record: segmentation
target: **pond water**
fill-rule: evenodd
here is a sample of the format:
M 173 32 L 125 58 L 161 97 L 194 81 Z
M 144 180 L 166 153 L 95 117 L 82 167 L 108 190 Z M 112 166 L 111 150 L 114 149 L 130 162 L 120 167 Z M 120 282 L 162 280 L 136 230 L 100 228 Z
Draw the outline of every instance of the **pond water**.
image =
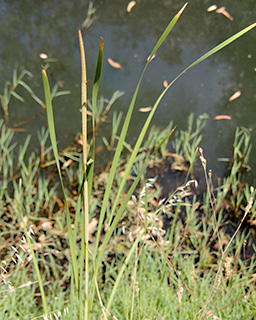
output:
M 72 91 L 70 95 L 56 98 L 54 105 L 58 138 L 62 147 L 66 146 L 72 142 L 76 133 L 80 130 L 80 59 L 77 33 L 87 15 L 89 1 L 51 0 L 40 1 L 0 0 L 0 70 L 1 74 L 0 81 L 1 94 L 5 82 L 11 79 L 12 71 L 17 65 L 19 71 L 25 69 L 34 73 L 34 79 L 24 79 L 37 95 L 43 100 L 43 93 L 41 75 L 41 64 L 46 63 L 38 56 L 43 52 L 52 60 L 49 70 L 50 81 L 53 85 L 57 81 L 63 81 L 63 89 Z M 178 129 L 186 129 L 188 115 L 192 112 L 197 116 L 206 112 L 210 118 L 203 132 L 204 136 L 202 146 L 210 167 L 220 176 L 224 174 L 225 166 L 216 160 L 220 157 L 229 157 L 232 153 L 232 145 L 236 126 L 244 126 L 250 129 L 252 136 L 252 144 L 255 145 L 256 135 L 256 87 L 256 28 L 223 50 L 183 75 L 164 97 L 153 119 L 153 123 L 161 127 L 165 126 L 172 120 Z M 138 0 L 130 13 L 125 12 L 129 1 L 111 0 L 93 0 L 94 11 L 92 25 L 83 32 L 86 49 L 89 84 L 89 99 L 101 35 L 104 39 L 104 63 L 100 91 L 101 95 L 109 99 L 117 89 L 126 92 L 113 106 L 113 110 L 126 111 L 146 60 L 156 42 L 171 19 L 185 3 L 179 0 Z M 158 52 L 156 57 L 151 63 L 141 87 L 129 133 L 130 142 L 135 139 L 146 118 L 144 113 L 139 112 L 139 108 L 152 106 L 163 89 L 163 80 L 171 81 L 188 65 L 219 43 L 255 21 L 256 4 L 255 0 L 223 0 L 221 4 L 233 18 L 233 22 L 222 14 L 207 12 L 207 8 L 214 3 L 210 1 L 192 0 L 188 5 L 174 29 Z M 29 118 L 39 112 L 41 107 L 20 89 L 19 93 L 26 98 L 25 104 L 13 99 L 10 105 L 10 125 Z M 46 117 L 42 115 L 22 127 L 34 136 L 42 125 L 46 126 Z M 249 179 L 255 183 L 256 162 L 252 153 L 250 164 L 252 168 Z M 122 69 L 114 69 L 107 62 L 107 57 L 122 64 Z M 224 114 L 231 116 L 231 120 L 214 121 L 213 117 Z M 242 96 L 229 103 L 229 97 L 239 89 Z M 22 140 L 27 133 L 19 133 L 18 138 Z

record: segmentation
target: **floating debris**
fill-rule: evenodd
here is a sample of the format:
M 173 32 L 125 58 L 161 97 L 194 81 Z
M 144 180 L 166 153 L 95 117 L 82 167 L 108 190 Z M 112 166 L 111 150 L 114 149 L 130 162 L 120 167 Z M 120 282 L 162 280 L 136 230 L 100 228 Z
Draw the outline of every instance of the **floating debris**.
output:
M 239 91 L 235 92 L 229 99 L 229 103 L 230 102 L 236 99 L 241 96 L 241 91 Z
M 130 1 L 127 6 L 127 12 L 130 13 L 132 9 L 136 4 L 136 1 Z
M 233 17 L 227 12 L 225 7 L 222 7 L 218 9 L 217 8 L 216 13 L 222 14 L 230 20 L 233 21 Z
M 222 14 L 230 20 L 233 21 L 233 17 L 227 12 L 225 7 L 220 7 L 218 10 L 216 5 L 211 5 L 213 6 L 208 7 L 207 11 L 210 12 L 216 11 L 216 13 L 221 14 Z
M 47 59 L 48 57 L 48 55 L 44 53 L 40 53 L 40 55 L 39 55 L 41 59 Z
M 167 80 L 165 80 L 163 81 L 163 85 L 166 89 L 168 87 L 168 83 Z
M 121 64 L 117 63 L 119 62 L 114 61 L 110 58 L 107 59 L 107 60 L 110 66 L 111 66 L 116 69 L 121 69 L 122 68 Z
M 211 5 L 213 6 L 208 7 L 207 11 L 210 12 L 214 11 L 218 8 L 217 7 L 216 5 Z
M 227 115 L 217 115 L 219 116 L 215 116 L 214 119 L 215 120 L 231 120 L 232 119 L 231 116 Z
M 152 110 L 152 107 L 143 107 L 145 108 L 140 108 L 139 111 L 142 112 L 148 112 Z

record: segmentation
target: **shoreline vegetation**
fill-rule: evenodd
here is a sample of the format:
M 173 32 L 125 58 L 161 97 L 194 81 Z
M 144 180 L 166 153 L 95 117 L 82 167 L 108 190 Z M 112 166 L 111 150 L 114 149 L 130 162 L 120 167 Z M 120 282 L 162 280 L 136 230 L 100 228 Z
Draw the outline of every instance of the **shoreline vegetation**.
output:
M 256 25 L 251 25 L 225 41 L 198 59 L 176 77 L 164 90 L 151 109 L 135 145 L 130 145 L 126 137 L 141 82 L 146 69 L 154 55 L 176 24 L 186 6 L 186 4 L 175 16 L 165 30 L 149 56 L 126 115 L 116 112 L 110 117 L 109 112 L 111 106 L 122 93 L 117 91 L 108 102 L 98 96 L 103 56 L 104 41 L 101 39 L 92 92 L 91 101 L 87 101 L 87 77 L 82 35 L 79 31 L 82 73 L 82 134 L 78 134 L 73 144 L 60 152 L 57 147 L 52 106 L 55 97 L 69 92 L 58 91 L 58 85 L 50 89 L 47 74 L 47 64 L 42 69 L 45 102 L 39 99 L 22 79 L 30 73 L 26 70 L 18 76 L 15 70 L 13 74 L 13 85 L 5 88 L 1 100 L 4 117 L 0 122 L 0 163 L 1 185 L 0 191 L 1 225 L 1 286 L 0 318 L 17 319 L 208 319 L 254 319 L 256 313 L 255 242 L 256 206 L 254 202 L 255 192 L 245 181 L 251 149 L 250 133 L 245 127 L 237 128 L 234 138 L 233 153 L 225 179 L 216 179 L 207 164 L 201 145 L 203 138 L 203 129 L 208 123 L 208 114 L 203 114 L 196 119 L 192 113 L 189 117 L 187 131 L 178 131 L 172 122 L 163 130 L 150 124 L 154 114 L 165 93 L 180 76 L 202 61 L 231 43 Z M 30 135 L 22 146 L 15 143 L 15 133 L 9 126 L 9 106 L 12 97 L 22 101 L 22 97 L 15 92 L 18 85 L 23 86 L 47 114 L 49 129 L 42 128 L 38 133 L 39 152 L 27 152 L 30 140 Z M 113 124 L 110 137 L 103 136 L 106 118 Z M 104 152 L 111 160 L 97 167 L 97 157 Z M 103 144 L 98 147 L 96 141 L 102 135 Z

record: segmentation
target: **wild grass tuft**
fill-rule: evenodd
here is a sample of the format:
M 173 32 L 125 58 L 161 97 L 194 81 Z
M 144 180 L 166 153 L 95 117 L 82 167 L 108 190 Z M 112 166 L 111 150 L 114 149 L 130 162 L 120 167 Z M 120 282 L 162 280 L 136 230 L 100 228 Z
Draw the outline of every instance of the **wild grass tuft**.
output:
M 132 98 L 120 132 L 121 116 L 116 114 L 113 120 L 113 128 L 110 140 L 104 140 L 105 146 L 114 153 L 108 168 L 96 176 L 95 171 L 96 147 L 96 134 L 113 101 L 122 93 L 116 93 L 105 109 L 98 96 L 103 58 L 103 38 L 100 43 L 89 111 L 87 107 L 87 77 L 82 35 L 79 31 L 82 73 L 82 137 L 76 142 L 76 147 L 80 146 L 80 152 L 71 147 L 62 152 L 58 151 L 52 104 L 53 96 L 45 67 L 42 73 L 51 148 L 47 143 L 48 131 L 42 129 L 38 134 L 40 141 L 40 155 L 32 153 L 29 157 L 25 157 L 30 137 L 19 150 L 18 164 L 14 166 L 13 153 L 16 146 L 12 144 L 13 134 L 1 121 L 2 132 L 0 165 L 3 173 L 1 197 L 2 217 L 5 222 L 0 234 L 4 241 L 22 235 L 13 226 L 19 224 L 18 230 L 24 228 L 28 246 L 27 251 L 32 257 L 34 268 L 27 263 L 25 270 L 15 269 L 16 279 L 12 284 L 28 293 L 29 301 L 22 299 L 18 290 L 3 292 L 4 297 L 1 301 L 1 317 L 33 318 L 99 319 L 229 319 L 253 318 L 251 310 L 256 311 L 255 296 L 254 255 L 244 262 L 240 254 L 245 254 L 246 237 L 240 230 L 247 217 L 254 218 L 252 213 L 254 190 L 247 186 L 243 197 L 237 187 L 242 177 L 236 172 L 247 165 L 250 148 L 248 132 L 244 129 L 238 129 L 235 137 L 234 158 L 230 175 L 216 191 L 212 181 L 212 173 L 207 173 L 207 162 L 199 146 L 202 137 L 200 133 L 206 123 L 207 116 L 203 115 L 196 120 L 196 128 L 193 132 L 193 114 L 189 118 L 187 131 L 178 132 L 174 144 L 176 154 L 187 161 L 187 176 L 182 184 L 174 190 L 167 190 L 165 198 L 157 176 L 148 173 L 153 160 L 168 157 L 168 142 L 174 130 L 171 122 L 166 131 L 159 133 L 154 127 L 147 137 L 153 116 L 165 94 L 180 76 L 205 59 L 231 43 L 256 26 L 252 25 L 239 32 L 208 52 L 181 72 L 158 97 L 142 128 L 135 145 L 123 152 L 128 130 L 143 76 L 152 58 L 178 21 L 187 4 L 186 3 L 170 22 L 150 54 Z M 230 201 L 242 211 L 239 221 L 231 232 L 227 232 L 222 204 L 230 191 Z M 193 167 L 197 153 L 198 149 L 204 173 L 207 189 L 203 205 L 197 194 L 197 180 L 193 178 Z M 57 166 L 58 183 L 55 178 L 56 172 L 50 166 L 53 162 Z M 90 116 L 92 132 L 88 133 L 88 116 Z M 34 237 L 30 238 L 29 225 L 34 229 Z M 54 162 L 50 156 L 52 151 L 54 156 Z

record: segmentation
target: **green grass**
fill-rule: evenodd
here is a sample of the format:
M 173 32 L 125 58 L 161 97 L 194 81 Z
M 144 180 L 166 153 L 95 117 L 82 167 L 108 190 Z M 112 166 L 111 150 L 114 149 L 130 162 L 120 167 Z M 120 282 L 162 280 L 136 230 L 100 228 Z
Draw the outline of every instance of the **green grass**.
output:
M 104 264 L 100 266 L 97 279 L 100 294 L 105 307 L 116 284 L 122 267 L 125 267 L 111 304 L 110 310 L 118 319 L 131 318 L 132 293 L 134 289 L 133 319 L 150 318 L 177 319 L 180 311 L 182 320 L 193 318 L 200 309 L 194 298 L 184 289 L 179 312 L 177 291 L 179 287 L 179 281 L 175 273 L 149 237 L 139 216 L 147 214 L 151 221 L 148 225 L 150 230 L 155 226 L 159 241 L 163 241 L 161 248 L 168 253 L 174 267 L 181 272 L 181 276 L 200 302 L 205 303 L 214 281 L 221 255 L 220 250 L 215 247 L 218 242 L 216 233 L 214 236 L 215 225 L 208 199 L 197 208 L 198 196 L 185 196 L 190 191 L 190 185 L 178 188 L 175 194 L 171 193 L 169 197 L 170 207 L 166 201 L 161 204 L 161 190 L 155 188 L 157 182 L 152 181 L 148 182 L 146 176 L 140 183 L 133 201 L 129 202 L 105 250 L 103 258 Z M 24 253 L 19 247 L 22 232 L 19 204 L 13 205 L 13 199 L 18 199 L 21 193 L 23 197 L 23 211 L 28 220 L 27 225 L 32 225 L 35 233 L 32 237 L 35 248 L 35 252 L 40 269 L 49 311 L 61 312 L 64 319 L 64 309 L 69 311 L 67 318 L 79 318 L 79 299 L 73 291 L 75 286 L 70 265 L 70 250 L 66 223 L 63 217 L 63 207 L 58 188 L 52 186 L 46 173 L 53 170 L 38 167 L 34 175 L 32 163 L 41 156 L 31 155 L 28 160 L 24 161 L 18 170 L 22 172 L 24 184 L 20 185 L 13 180 L 5 183 L 13 186 L 13 195 L 10 188 L 5 190 L 1 203 L 3 209 L 2 218 L 5 222 L 1 230 L 2 251 L 6 259 L 15 254 L 10 245 L 17 247 L 24 262 L 7 268 L 6 281 L 10 281 L 13 291 L 7 285 L 1 292 L 1 318 L 7 315 L 11 319 L 30 319 L 42 315 L 41 302 L 38 284 L 38 278 L 33 271 L 33 265 L 28 262 L 29 253 Z M 254 259 L 242 261 L 243 240 L 249 236 L 243 232 L 238 234 L 235 241 L 228 250 L 227 255 L 233 257 L 232 268 L 234 272 L 229 281 L 225 277 L 225 272 L 221 273 L 220 291 L 213 299 L 212 311 L 218 310 L 239 298 L 251 287 L 253 268 L 244 269 L 247 264 L 254 264 Z M 251 295 L 217 314 L 221 318 L 237 319 L 245 316 L 250 319 L 250 315 L 255 308 L 253 291 Z M 105 177 L 95 177 L 96 182 L 91 205 L 96 218 L 104 193 L 104 188 L 100 180 Z M 69 176 L 73 176 L 74 182 L 82 177 L 83 168 L 78 160 L 64 171 L 65 184 Z M 71 193 L 73 189 L 68 185 L 67 198 L 70 213 L 75 212 L 79 202 L 78 196 Z M 169 216 L 171 230 L 165 235 L 161 234 L 162 210 Z M 222 237 L 232 237 L 225 230 L 225 220 L 222 208 L 218 213 L 219 218 L 218 223 Z M 138 235 L 138 227 L 144 230 L 142 237 L 130 258 L 128 265 L 124 264 Z M 100 318 L 102 311 L 95 296 L 94 302 L 96 306 L 92 311 L 91 318 Z M 95 226 L 90 233 L 90 248 L 93 249 Z M 77 251 L 81 237 L 82 226 L 78 224 Z M 121 179 L 117 173 L 113 190 L 117 190 Z M 136 286 L 133 290 L 134 282 L 134 270 L 136 270 Z M 149 183 L 145 192 L 141 193 L 145 183 Z M 89 273 L 93 274 L 93 267 L 91 263 Z M 142 152 L 144 159 L 147 153 L 142 148 Z M 6 140 L 8 145 L 12 147 L 12 141 Z M 135 289 L 139 286 L 139 299 Z M 125 168 L 120 163 L 119 172 Z M 15 307 L 11 307 L 13 301 L 17 301 Z M 11 156 L 15 149 L 7 153 Z M 220 187 L 218 197 L 222 196 Z M 76 171 L 77 179 L 72 175 Z M 120 201 L 126 196 L 125 191 Z M 83 291 L 80 298 L 84 299 Z M 25 148 L 20 148 L 21 154 Z M 163 152 L 168 154 L 168 148 Z M 5 221 L 11 216 L 11 221 Z M 24 300 L 24 295 L 30 299 Z M 7 130 L 5 135 L 10 136 Z M 114 201 L 114 196 L 109 201 Z M 181 198 L 182 203 L 177 202 Z M 125 227 L 125 233 L 121 232 Z M 137 161 L 141 162 L 138 156 Z
M 94 166 L 97 154 L 95 149 L 96 131 L 100 129 L 102 117 L 107 115 L 110 105 L 122 94 L 117 92 L 105 108 L 98 95 L 103 57 L 103 39 L 101 39 L 93 86 L 91 104 L 87 100 L 87 76 L 82 37 L 79 32 L 82 72 L 82 151 L 71 146 L 62 152 L 58 151 L 52 106 L 54 91 L 50 89 L 45 67 L 42 72 L 46 108 L 49 130 L 42 129 L 38 134 L 41 153 L 26 156 L 30 136 L 20 148 L 17 161 L 14 157 L 13 133 L 8 129 L 8 118 L 1 122 L 1 217 L 4 222 L 0 232 L 2 247 L 1 275 L 5 290 L 1 291 L 0 318 L 17 319 L 179 319 L 204 319 L 217 317 L 221 319 L 252 319 L 256 309 L 255 299 L 254 254 L 248 259 L 241 259 L 247 245 L 252 245 L 245 231 L 241 231 L 241 222 L 246 221 L 248 227 L 254 218 L 253 191 L 247 184 L 244 193 L 240 188 L 243 178 L 241 169 L 246 167 L 250 151 L 250 137 L 246 128 L 237 129 L 234 145 L 234 156 L 229 176 L 221 182 L 217 190 L 213 187 L 211 176 L 207 174 L 206 161 L 199 147 L 203 137 L 202 132 L 207 122 L 207 115 L 203 115 L 194 121 L 193 114 L 188 118 L 188 130 L 177 132 L 173 142 L 175 152 L 169 153 L 168 143 L 173 133 L 172 123 L 161 133 L 154 127 L 149 131 L 154 113 L 165 94 L 181 75 L 253 28 L 253 24 L 212 49 L 181 72 L 159 96 L 147 118 L 134 146 L 129 146 L 126 141 L 131 118 L 143 76 L 151 60 L 147 61 L 120 129 L 121 116 L 114 114 L 111 140 L 103 139 L 108 150 L 113 153 L 110 168 L 96 174 Z M 186 172 L 185 182 L 174 190 L 168 190 L 168 196 L 164 200 L 157 178 L 149 179 L 148 172 L 151 165 L 158 171 L 158 165 L 168 160 L 169 154 L 175 154 L 181 161 L 179 168 Z M 196 195 L 195 164 L 200 158 L 207 186 L 202 204 L 201 195 Z M 226 228 L 225 201 L 231 201 L 233 212 L 240 210 L 240 218 L 231 232 Z M 150 57 L 155 54 L 178 21 L 186 4 L 169 24 L 151 52 Z M 7 106 L 2 111 L 9 110 L 10 96 L 5 88 Z M 87 130 L 88 120 L 92 122 L 92 134 Z M 167 216 L 168 229 L 162 228 Z M 33 91 L 26 88 L 33 98 Z M 87 104 L 91 110 L 89 118 Z M 47 141 L 49 136 L 51 141 L 51 147 Z M 56 175 L 60 181 L 56 186 Z

